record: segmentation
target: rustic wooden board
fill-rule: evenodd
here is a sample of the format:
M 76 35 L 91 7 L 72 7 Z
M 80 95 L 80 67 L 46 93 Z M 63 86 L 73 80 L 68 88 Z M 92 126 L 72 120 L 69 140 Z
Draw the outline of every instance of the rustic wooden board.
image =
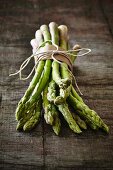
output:
M 61 169 L 59 170 L 70 169 L 77 170 L 104 169 L 108 170 L 113 169 L 113 92 L 113 52 L 112 21 L 113 17 L 112 13 L 113 9 L 113 2 L 109 0 L 110 1 L 86 0 L 88 1 L 78 0 L 63 1 L 55 0 L 42 1 L 38 0 L 15 0 L 5 1 L 1 0 L 0 3 L 0 77 L 0 105 L 1 103 L 0 112 L 0 169 L 8 170 L 23 169 L 21 170 L 42 169 Z M 33 37 L 35 32 L 41 24 L 47 24 L 51 21 L 55 21 L 59 24 L 65 24 L 69 26 L 70 42 L 72 46 L 77 42 L 81 44 L 81 46 L 91 48 L 93 53 L 77 59 L 74 68 L 74 72 L 79 86 L 84 95 L 83 97 L 86 103 L 92 108 L 97 111 L 110 128 L 110 134 L 106 135 L 101 131 L 95 132 L 89 129 L 81 135 L 74 134 L 68 127 L 62 117 L 62 131 L 59 137 L 55 136 L 50 126 L 41 121 L 39 125 L 32 133 L 20 133 L 15 131 L 16 123 L 14 113 L 18 102 L 24 93 L 30 81 L 20 81 L 18 77 L 8 77 L 9 73 L 13 72 L 18 70 L 19 66 L 24 59 L 31 54 L 31 50 L 29 42 Z M 25 76 L 30 71 L 32 64 L 28 67 L 24 73 Z

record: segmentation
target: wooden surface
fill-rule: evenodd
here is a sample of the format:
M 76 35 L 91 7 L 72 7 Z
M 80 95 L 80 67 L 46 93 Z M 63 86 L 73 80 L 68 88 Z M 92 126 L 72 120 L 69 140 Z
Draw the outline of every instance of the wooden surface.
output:
M 113 0 L 103 0 L 99 1 L 95 0 L 71 0 L 67 1 L 63 0 L 42 0 L 1 0 L 0 3 L 0 106 L 0 170 L 29 170 L 52 169 L 50 170 L 58 169 L 62 170 L 66 169 L 73 170 L 108 170 L 113 169 Z M 42 120 L 35 130 L 30 133 L 20 133 L 15 130 L 16 124 L 14 113 L 18 102 L 24 93 L 30 81 L 20 81 L 18 76 L 11 77 L 7 76 L 12 72 L 17 71 L 23 60 L 31 54 L 30 40 L 34 37 L 34 34 L 41 24 L 47 24 L 51 21 L 55 21 L 59 24 L 66 24 L 69 28 L 71 46 L 74 45 L 76 41 L 83 47 L 87 47 L 93 49 L 91 54 L 77 59 L 74 69 L 74 72 L 79 86 L 84 95 L 83 97 L 86 103 L 92 108 L 98 112 L 105 122 L 109 125 L 110 129 L 109 135 L 105 135 L 102 131 L 95 132 L 89 129 L 81 135 L 74 134 L 68 127 L 64 120 L 62 123 L 62 131 L 59 137 L 55 136 L 50 126 L 49 126 Z M 25 76 L 30 70 L 30 66 L 24 73 Z

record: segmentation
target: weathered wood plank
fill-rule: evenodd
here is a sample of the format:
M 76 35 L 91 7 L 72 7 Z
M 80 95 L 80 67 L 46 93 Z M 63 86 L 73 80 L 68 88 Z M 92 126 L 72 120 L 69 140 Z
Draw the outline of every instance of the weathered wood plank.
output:
M 20 81 L 18 77 L 18 76 L 13 77 L 9 77 L 10 73 L 18 70 L 19 66 L 23 59 L 25 59 L 26 55 L 26 48 L 6 47 L 1 47 L 0 54 L 0 90 L 1 95 L 0 124 L 0 169 L 17 169 L 20 164 L 20 168 L 25 169 L 31 169 L 32 167 L 36 170 L 38 166 L 39 167 L 43 166 L 43 138 L 42 125 L 42 121 L 33 132 L 29 133 L 25 133 L 17 132 L 16 129 L 16 125 L 17 123 L 15 119 L 15 110 L 18 102 L 23 95 L 28 85 L 28 81 Z M 27 74 L 27 69 L 24 74 L 25 75 Z M 28 70 L 30 70 L 30 66 L 29 68 Z
M 113 19 L 113 1 L 112 0 L 108 0 L 107 3 L 105 0 L 101 1 L 103 0 L 100 0 L 100 4 L 103 14 L 104 18 L 106 21 L 108 25 L 108 28 L 112 38 L 113 38 L 113 21 L 112 23 Z
M 15 0 L 5 1 L 1 0 L 0 3 L 0 76 L 0 89 L 2 93 L 0 95 L 0 104 L 1 102 L 0 112 L 0 169 L 8 170 L 19 169 L 25 170 L 36 169 L 72 169 L 76 170 L 103 169 L 109 170 L 113 168 L 113 152 L 112 154 L 113 146 L 113 110 L 113 81 L 112 77 L 113 67 L 113 40 L 107 23 L 101 7 L 101 3 L 97 0 L 96 1 L 72 0 L 68 1 L 52 0 L 45 1 L 43 2 L 39 0 L 31 0 L 27 1 L 23 0 Z M 84 95 L 83 97 L 85 101 L 92 109 L 96 110 L 103 119 L 110 127 L 110 135 L 105 135 L 102 131 L 94 132 L 89 129 L 80 136 L 73 133 L 68 127 L 62 116 L 62 131 L 60 137 L 55 136 L 51 127 L 42 122 L 37 127 L 32 133 L 18 133 L 15 129 L 16 123 L 14 115 L 15 109 L 18 102 L 27 87 L 30 80 L 26 82 L 22 81 L 20 82 L 17 77 L 8 77 L 9 73 L 13 72 L 18 70 L 19 66 L 24 59 L 31 54 L 31 50 L 29 42 L 34 36 L 34 32 L 38 29 L 40 25 L 45 23 L 47 24 L 51 21 L 55 21 L 59 24 L 65 24 L 69 26 L 70 38 L 70 42 L 73 47 L 76 41 L 81 44 L 82 47 L 87 47 L 92 49 L 92 53 L 86 56 L 78 58 L 75 63 L 74 72 L 79 86 Z M 110 24 L 112 24 L 111 20 L 112 14 L 108 11 L 112 11 L 111 2 L 107 1 L 102 2 L 104 11 Z M 33 64 L 30 64 L 28 68 L 23 72 L 25 77 L 30 70 Z

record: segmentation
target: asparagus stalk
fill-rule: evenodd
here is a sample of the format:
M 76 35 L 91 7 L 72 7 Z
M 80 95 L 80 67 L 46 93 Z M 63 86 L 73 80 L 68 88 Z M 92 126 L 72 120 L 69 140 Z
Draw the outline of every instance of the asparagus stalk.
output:
M 61 44 L 60 42 L 61 45 L 60 46 L 67 50 L 67 42 L 66 44 L 67 39 L 64 38 L 68 36 L 65 36 L 66 28 L 65 26 L 61 26 L 59 27 L 61 36 L 60 35 L 61 39 Z M 73 87 L 72 88 L 72 92 L 75 97 L 81 102 L 83 102 L 82 98 L 77 94 Z M 97 125 L 93 123 L 90 123 L 90 126 L 94 129 L 98 128 L 97 127 Z M 62 71 L 61 72 L 63 77 L 64 75 L 63 79 L 64 78 L 66 73 L 65 69 L 63 72 L 63 68 L 64 69 L 61 65 Z M 107 130 L 106 126 L 102 123 L 102 128 L 103 126 L 105 130 L 106 128 L 106 132 Z M 74 58 L 73 56 L 73 60 L 74 62 Z M 87 122 L 89 122 L 88 119 Z
M 72 85 L 71 90 L 72 95 L 78 100 L 78 101 L 83 102 L 83 100 L 78 94 Z
M 68 31 L 67 26 L 63 25 L 61 25 L 57 28 L 59 29 L 60 39 L 60 44 L 59 42 L 60 46 L 61 47 L 65 50 L 69 49 L 68 48 L 68 41 L 67 37 L 68 39 L 67 33 Z
M 66 63 L 62 63 L 62 65 L 60 65 L 61 69 L 61 75 L 63 79 L 67 78 L 70 79 L 71 83 L 69 87 L 65 90 L 66 89 L 62 89 L 60 90 L 60 94 L 66 101 L 66 99 L 69 95 L 71 90 L 72 78 L 72 74 L 71 76 L 70 72 L 68 68 L 68 65 Z M 68 31 L 67 26 L 63 25 L 61 25 L 57 28 L 59 29 L 60 39 L 60 47 L 64 49 L 64 50 L 68 50 L 68 43 L 67 36 L 68 38 L 67 33 Z
M 68 108 L 68 106 L 65 102 L 65 104 L 57 105 L 57 106 L 59 110 L 63 115 L 65 119 L 69 125 L 69 126 L 73 131 L 77 133 L 81 133 L 82 132 L 79 127 L 76 123 L 71 114 Z M 52 68 L 52 77 L 54 81 L 54 82 L 51 83 L 55 83 L 55 81 L 57 85 L 58 84 L 60 88 L 67 88 L 70 84 L 71 82 L 69 78 L 64 79 L 61 79 L 59 71 L 59 63 L 58 63 L 55 61 L 53 61 Z M 55 36 L 51 36 L 52 40 L 52 44 L 53 43 L 57 45 L 59 45 L 59 39 L 57 39 L 58 37 L 58 31 L 58 27 L 56 23 L 50 23 L 49 26 L 51 35 L 57 35 L 57 36 L 53 37 Z M 68 80 L 69 84 L 64 83 L 62 87 L 61 81 L 62 83 L 62 80 L 65 81 L 63 80 Z M 55 89 L 54 91 L 52 87 L 51 89 L 50 87 L 49 92 L 51 95 L 50 91 L 53 90 L 52 93 L 54 93 L 53 97 L 54 95 L 54 98 L 56 94 L 55 93 Z M 54 85 L 53 87 L 55 87 Z
M 52 67 L 52 77 L 53 79 L 59 87 L 60 88 L 64 89 L 62 88 L 66 89 L 71 83 L 71 80 L 67 78 L 63 79 L 61 78 L 60 73 L 60 67 L 58 62 L 54 61 L 53 60 Z
M 64 100 L 61 96 L 57 96 L 56 98 L 56 91 L 57 85 L 54 80 L 51 80 L 49 84 L 47 97 L 49 101 L 57 105 L 58 104 L 60 104 L 64 102 Z
M 47 98 L 48 84 L 48 82 L 44 90 L 43 95 L 43 104 L 45 111 L 44 117 L 46 121 L 46 123 L 52 125 L 54 120 L 54 119 L 52 115 L 52 107 L 50 103 L 48 102 Z M 40 28 L 41 31 L 43 35 L 44 39 L 44 41 L 46 41 L 51 40 L 51 36 L 48 28 L 47 25 L 42 25 Z M 49 44 L 51 44 L 51 42 L 46 42 Z M 48 61 L 47 59 L 46 61 Z
M 34 113 L 35 103 L 32 108 L 30 108 L 32 109 L 28 111 L 30 112 L 25 113 L 24 116 L 25 117 L 23 117 L 19 120 L 17 125 L 16 130 L 22 130 L 25 123 L 31 118 Z
M 44 90 L 43 91 L 43 102 L 44 112 L 45 110 L 44 116 L 46 123 L 52 125 L 54 120 L 52 113 L 52 108 L 51 104 L 48 100 L 47 98 L 48 88 L 48 82 Z
M 96 129 L 101 128 L 108 133 L 109 129 L 107 126 L 97 114 L 96 112 L 92 110 L 85 104 L 84 103 L 82 99 L 77 93 L 73 87 L 72 84 L 72 77 L 66 63 L 62 63 L 60 66 L 58 62 L 55 61 L 47 60 L 45 61 L 40 61 L 38 64 L 35 75 L 28 88 L 25 94 L 19 103 L 16 112 L 16 119 L 19 120 L 17 127 L 18 131 L 19 130 L 23 129 L 24 131 L 28 131 L 32 129 L 38 123 L 41 112 L 41 109 L 42 99 L 40 99 L 41 92 L 43 91 L 43 104 L 45 112 L 44 117 L 47 123 L 51 125 L 55 133 L 58 135 L 60 131 L 61 125 L 59 117 L 59 113 L 58 110 L 61 112 L 68 124 L 71 129 L 76 133 L 80 133 L 82 132 L 80 128 L 85 129 L 87 128 L 86 123 L 88 123 L 89 124 L 91 128 Z M 62 25 L 58 27 L 56 23 L 53 22 L 49 24 L 49 30 L 47 26 L 48 25 L 42 25 L 35 35 L 39 46 L 41 45 L 43 41 L 47 41 L 46 43 L 51 44 L 55 44 L 61 47 L 65 50 L 69 49 L 68 48 L 67 37 L 67 27 L 63 25 Z M 75 115 L 69 111 L 68 106 L 67 102 L 66 104 L 66 99 L 78 113 L 79 115 Z M 60 94 L 61 95 L 56 97 L 56 91 L 57 85 L 59 86 Z M 52 75 L 53 81 L 52 79 L 48 85 L 48 82 L 50 78 L 51 67 L 52 65 Z M 70 55 L 72 61 L 73 63 L 76 57 L 72 55 L 73 56 Z M 52 39 L 52 43 L 48 41 Z M 80 119 L 81 116 L 84 120 Z M 73 53 L 77 54 L 77 52 Z M 60 103 L 65 102 L 62 104 Z M 37 103 L 38 100 L 38 105 Z
M 39 119 L 41 115 L 42 103 L 42 99 L 41 96 L 36 104 L 35 112 L 34 113 L 30 119 L 24 124 L 23 129 L 25 131 L 29 131 L 33 129 L 38 123 L 40 119 Z
M 51 102 L 55 102 L 56 104 L 56 85 L 54 80 L 51 80 L 49 84 L 47 96 L 47 99 Z M 72 114 L 73 117 L 77 123 L 82 129 L 86 129 L 87 127 L 85 122 L 81 119 L 80 118 L 78 115 Z
M 44 61 L 40 61 L 37 67 L 36 72 L 29 86 L 21 100 L 18 105 L 17 109 L 16 110 L 16 115 L 15 113 L 16 120 L 20 120 L 23 116 L 22 111 L 23 113 L 25 103 L 28 101 L 32 93 L 36 86 L 39 81 L 41 75 L 44 68 L 45 61 L 44 63 Z
M 43 92 L 43 105 L 45 113 L 44 112 L 44 117 L 46 121 L 47 124 L 54 125 L 52 127 L 54 131 L 57 135 L 59 134 L 61 125 L 60 120 L 58 116 L 59 114 L 57 110 L 56 109 L 55 105 L 49 102 L 48 98 L 47 100 L 48 88 L 48 84 L 47 84 Z
M 25 111 L 28 111 L 32 106 L 39 98 L 41 93 L 44 89 L 46 85 L 47 81 L 48 82 L 51 71 L 51 64 L 52 64 L 51 60 L 46 60 L 44 68 L 44 72 L 41 74 L 43 74 L 39 81 L 39 82 L 36 86 L 34 90 L 34 92 L 30 98 L 25 104 Z
M 84 117 L 85 121 L 89 124 L 91 128 L 95 130 L 99 128 L 100 126 L 104 131 L 108 132 L 109 130 L 109 128 L 107 126 L 98 115 L 96 112 L 90 109 L 89 108 L 83 101 L 83 100 L 77 93 L 73 86 L 72 86 L 71 90 L 71 94 L 69 96 L 68 102 L 69 100 L 69 102 L 76 111 L 79 111 L 77 112 L 81 115 L 80 116 Z M 73 62 L 74 62 L 77 56 L 72 56 L 74 55 L 70 56 L 72 61 Z M 79 45 L 75 45 L 77 46 L 73 47 L 73 49 L 79 49 L 80 47 Z M 79 52 L 76 51 L 76 52 L 73 53 L 77 55 L 77 53 Z M 64 46 L 65 48 L 65 44 L 66 44 L 65 42 Z M 78 106 L 77 104 L 78 102 Z M 80 109 L 81 107 L 81 111 Z
M 44 38 L 44 41 L 48 41 L 47 43 L 47 44 L 51 44 L 51 42 L 49 42 L 50 39 L 51 41 L 51 36 L 49 32 L 48 26 L 46 25 L 42 25 L 40 28 L 41 31 Z
M 61 126 L 59 117 L 58 116 L 58 112 L 55 107 L 54 104 L 50 103 L 47 98 L 48 84 L 44 90 L 43 97 L 43 103 L 45 111 L 44 117 L 46 121 L 46 123 L 51 124 L 49 125 L 53 125 L 52 127 L 55 133 L 58 135 L 60 131 L 60 126 Z M 47 25 L 42 25 L 40 28 L 42 32 L 44 38 L 44 42 L 45 41 L 51 40 L 51 36 L 52 37 L 58 36 L 54 34 L 50 34 L 49 30 L 48 29 Z M 51 44 L 51 42 L 47 42 L 50 44 Z M 58 38 L 59 37 L 55 38 L 58 39 Z
M 24 111 L 25 107 L 24 107 L 26 102 L 28 101 L 37 84 L 38 83 L 42 73 L 43 69 L 44 69 L 45 61 L 42 60 L 41 62 L 40 60 L 37 66 L 35 74 L 32 80 L 29 85 L 29 86 L 24 95 L 20 101 L 16 110 L 15 116 L 16 118 L 16 120 L 20 120 L 23 116 L 24 118 Z M 36 36 L 37 34 L 36 38 L 37 36 L 37 47 L 41 45 L 43 41 L 43 38 L 40 30 L 38 30 Z
M 31 41 L 31 44 L 33 48 L 33 52 L 36 52 L 37 48 L 41 45 L 42 45 L 42 44 L 44 41 L 43 36 L 41 30 L 37 30 L 35 34 L 35 39 L 36 37 L 35 42 L 35 46 L 34 43 L 33 45 Z M 35 55 L 34 60 L 35 58 L 35 64 L 37 61 L 37 57 Z
M 70 128 L 71 129 L 76 133 L 81 133 L 82 132 L 75 120 L 73 119 L 72 115 L 69 110 L 68 107 L 69 106 L 65 103 L 61 105 L 59 105 L 57 106 L 59 110 L 62 114 L 67 122 Z
M 61 127 L 61 123 L 59 117 L 59 113 L 56 108 L 54 104 L 52 104 L 52 109 L 54 112 L 54 122 L 53 126 L 52 126 L 54 131 L 56 135 L 59 135 Z
M 55 61 L 53 61 L 52 66 L 52 71 L 53 69 L 52 73 L 52 77 L 53 79 L 60 88 L 67 88 L 70 84 L 71 83 L 70 79 L 66 78 L 67 79 L 61 79 L 60 73 L 59 70 L 59 63 Z M 59 45 L 59 33 L 57 24 L 53 22 L 52 21 L 49 25 L 50 32 L 51 36 L 52 42 L 53 43 L 57 45 Z
M 54 103 L 54 101 L 56 98 L 56 84 L 54 80 L 51 80 L 49 83 L 48 89 L 47 98 L 50 102 Z
M 69 126 L 73 131 L 77 133 L 81 133 L 81 131 L 77 124 L 73 118 L 68 108 L 68 106 L 65 102 L 65 104 L 57 105 L 57 106 L 59 110 L 63 115 L 65 119 L 69 125 Z M 49 84 L 48 92 L 49 93 L 44 95 L 46 96 L 47 94 L 48 97 L 47 103 L 48 101 L 48 100 L 52 102 L 54 102 L 56 98 L 56 89 L 55 82 L 53 79 Z
M 90 128 L 96 129 L 96 127 L 98 128 L 102 128 L 104 131 L 108 133 L 109 129 L 108 127 L 99 116 L 95 111 L 90 109 L 87 105 L 82 102 L 79 101 L 70 94 L 70 97 L 69 95 L 68 99 L 73 108 L 76 109 L 77 113 L 87 121 L 87 123 L 92 127 Z
M 25 106 L 27 110 L 28 109 L 29 110 L 33 103 L 37 100 L 38 100 L 39 97 L 41 93 L 45 87 L 47 82 L 48 82 L 51 70 L 52 61 L 50 60 L 46 60 L 44 68 L 44 72 L 42 73 L 42 77 L 41 77 L 39 82 L 35 88 L 35 89 L 33 94 L 29 100 L 26 104 Z M 44 41 L 50 40 L 50 35 L 48 29 L 46 25 L 42 25 L 40 28 L 41 30 L 40 34 L 41 34 L 42 37 L 43 35 Z M 49 41 L 48 43 L 50 43 Z M 39 32 L 38 33 L 39 35 Z M 37 38 L 38 40 L 38 37 Z
M 77 115 L 73 113 L 72 114 L 72 115 L 75 120 L 79 126 L 81 128 L 86 130 L 87 128 L 87 126 L 84 120 L 83 120 Z

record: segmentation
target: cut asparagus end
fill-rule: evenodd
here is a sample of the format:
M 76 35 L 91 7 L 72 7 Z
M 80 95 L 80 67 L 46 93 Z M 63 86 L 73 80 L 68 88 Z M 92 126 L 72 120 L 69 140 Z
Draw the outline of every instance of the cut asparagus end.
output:
M 51 39 L 50 33 L 47 25 L 42 25 L 40 28 L 41 31 L 43 35 L 44 39 L 44 41 L 50 41 Z M 51 44 L 51 42 L 47 42 L 47 44 Z
M 59 37 L 58 26 L 55 22 L 52 22 L 49 24 L 49 28 L 51 36 L 52 44 L 55 43 L 53 44 L 59 45 Z
M 65 50 L 67 50 L 68 46 L 68 29 L 66 25 L 61 25 L 57 28 L 59 29 L 60 41 L 60 47 L 64 49 Z

